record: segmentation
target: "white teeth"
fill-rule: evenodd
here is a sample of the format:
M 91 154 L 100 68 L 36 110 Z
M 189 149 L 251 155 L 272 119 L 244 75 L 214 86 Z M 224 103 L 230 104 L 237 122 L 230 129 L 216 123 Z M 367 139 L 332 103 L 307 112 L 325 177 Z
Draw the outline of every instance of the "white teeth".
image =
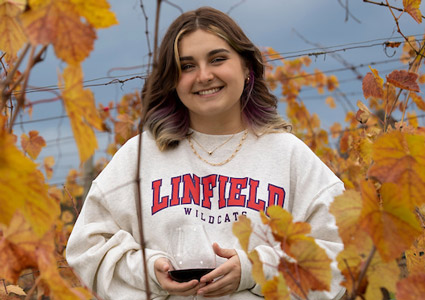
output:
M 201 95 L 206 95 L 215 93 L 219 91 L 221 89 L 219 88 L 213 88 L 213 89 L 201 91 L 198 92 L 200 96 Z

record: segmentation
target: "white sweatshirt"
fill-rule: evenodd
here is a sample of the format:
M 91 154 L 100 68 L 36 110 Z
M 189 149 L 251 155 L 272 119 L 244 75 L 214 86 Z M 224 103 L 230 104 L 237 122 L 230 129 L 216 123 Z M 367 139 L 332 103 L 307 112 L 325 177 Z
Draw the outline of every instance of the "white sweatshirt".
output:
M 310 222 L 312 229 L 311 235 L 333 260 L 343 247 L 339 238 L 334 218 L 327 209 L 335 196 L 343 192 L 343 184 L 313 152 L 301 141 L 290 133 L 267 134 L 259 137 L 249 133 L 240 150 L 231 161 L 221 166 L 212 166 L 197 158 L 186 139 L 174 150 L 160 151 L 150 133 L 144 132 L 142 136 L 141 171 L 142 209 L 146 254 L 152 299 L 178 299 L 168 295 L 159 285 L 153 269 L 154 261 L 160 257 L 170 257 L 167 251 L 171 229 L 182 224 L 203 224 L 212 242 L 216 242 L 223 248 L 236 249 L 240 260 L 242 273 L 238 291 L 230 296 L 231 300 L 261 299 L 261 289 L 253 280 L 251 274 L 251 264 L 232 232 L 232 225 L 242 214 L 250 218 L 256 231 L 262 227 L 259 211 L 273 204 L 282 206 L 292 214 L 295 221 Z M 124 300 L 145 299 L 145 284 L 135 201 L 137 197 L 135 179 L 137 170 L 138 136 L 128 141 L 115 155 L 111 161 L 94 181 L 68 242 L 66 254 L 69 265 L 73 267 L 85 284 L 91 288 L 103 299 Z M 208 135 L 194 132 L 193 137 L 206 149 L 211 150 L 225 142 L 210 156 L 193 141 L 193 145 L 198 153 L 208 161 L 218 163 L 230 157 L 241 141 L 242 131 L 228 141 L 230 135 Z M 277 266 L 279 258 L 275 250 L 253 234 L 250 241 L 250 247 L 258 251 L 263 262 Z M 309 294 L 309 299 L 337 299 L 345 292 L 339 285 L 341 277 L 334 260 L 332 264 L 333 278 L 331 292 Z M 264 267 L 265 275 L 271 278 L 276 274 L 276 268 Z

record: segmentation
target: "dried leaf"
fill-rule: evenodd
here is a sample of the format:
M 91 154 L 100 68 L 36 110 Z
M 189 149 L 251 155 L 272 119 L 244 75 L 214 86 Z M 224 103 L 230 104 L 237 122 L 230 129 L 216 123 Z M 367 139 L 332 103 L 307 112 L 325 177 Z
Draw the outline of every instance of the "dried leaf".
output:
M 233 229 L 232 227 L 233 234 L 237 237 L 242 248 L 245 252 L 249 252 L 248 251 L 249 240 L 252 232 L 251 222 L 250 219 L 246 218 L 245 216 L 241 216 L 238 221 L 233 224 Z
M 357 107 L 358 105 L 359 109 L 356 114 L 356 118 L 361 124 L 365 124 L 368 120 L 370 116 L 370 112 L 366 105 L 364 105 L 360 100 L 357 103 Z
M 388 41 L 383 44 L 387 47 L 394 48 L 398 48 L 401 44 L 401 42 Z
M 403 2 L 404 10 L 409 14 L 410 14 L 415 21 L 420 24 L 422 21 L 422 15 L 420 9 L 421 0 L 403 0 Z
M 38 131 L 33 130 L 29 132 L 29 138 L 24 132 L 21 136 L 21 144 L 24 151 L 29 154 L 30 157 L 34 160 L 37 158 L 43 147 L 47 146 L 46 145 L 44 138 L 38 135 Z
M 420 92 L 420 89 L 417 83 L 418 75 L 418 74 L 404 70 L 395 70 L 392 72 L 386 77 L 388 82 L 392 84 L 397 87 L 415 92 Z
M 373 156 L 374 164 L 369 170 L 368 175 L 377 179 L 382 183 L 387 182 L 397 183 L 401 188 L 401 192 L 412 209 L 416 206 L 420 206 L 425 203 L 424 195 L 425 193 L 425 136 L 418 134 L 411 134 L 395 131 L 384 135 L 377 139 L 373 146 Z
M 375 69 L 371 68 L 372 72 L 368 72 L 364 78 L 362 84 L 363 93 L 366 100 L 368 97 L 382 98 L 384 94 L 383 87 L 383 80 Z
M 20 296 L 26 296 L 26 294 L 25 292 L 20 286 L 16 285 L 8 285 L 7 288 L 8 293 L 12 293 Z
M 422 299 L 425 294 L 425 274 L 424 273 L 420 274 L 415 274 L 408 277 L 400 280 L 397 284 L 397 288 L 396 297 L 399 300 L 413 300 Z
M 0 1 L 0 50 L 6 53 L 6 61 L 10 63 L 16 59 L 18 52 L 27 40 L 22 27 L 19 21 L 18 17 L 24 9 L 26 0 L 18 0 L 14 1 Z
M 85 161 L 94 154 L 94 152 L 97 148 L 97 139 L 91 126 L 92 126 L 100 130 L 103 128 L 101 119 L 95 105 L 93 93 L 87 89 L 83 89 L 83 76 L 80 64 L 76 66 L 69 65 L 64 71 L 63 75 L 65 83 L 65 87 L 62 93 L 65 108 L 70 119 L 72 129 L 78 148 L 81 162 Z
M 364 229 L 371 237 L 378 251 L 385 262 L 387 262 L 400 256 L 402 252 L 408 249 L 417 236 L 422 232 L 421 227 L 415 215 L 411 210 L 409 206 L 405 204 L 405 200 L 397 185 L 390 183 L 383 183 L 380 190 L 382 204 L 380 203 L 375 188 L 371 182 L 363 182 L 361 186 L 362 188 L 363 207 L 360 218 L 360 227 Z

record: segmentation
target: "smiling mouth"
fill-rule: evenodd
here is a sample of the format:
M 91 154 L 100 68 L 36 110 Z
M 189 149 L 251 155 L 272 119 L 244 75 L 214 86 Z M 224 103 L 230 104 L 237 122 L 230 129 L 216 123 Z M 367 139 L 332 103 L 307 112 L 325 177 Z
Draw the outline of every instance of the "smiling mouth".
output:
M 210 95 L 216 93 L 222 89 L 222 87 L 216 87 L 218 88 L 213 88 L 206 90 L 199 91 L 194 94 L 203 95 Z

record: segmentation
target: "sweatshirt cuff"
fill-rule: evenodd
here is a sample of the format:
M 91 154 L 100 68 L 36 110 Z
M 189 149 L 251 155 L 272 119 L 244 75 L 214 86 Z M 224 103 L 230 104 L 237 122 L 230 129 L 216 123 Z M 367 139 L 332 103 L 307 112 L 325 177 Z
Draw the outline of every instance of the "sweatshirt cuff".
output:
M 256 284 L 252 276 L 252 264 L 249 259 L 247 255 L 244 251 L 239 249 L 235 249 L 238 255 L 241 267 L 241 277 L 239 285 L 237 292 L 245 290 L 252 289 Z
M 161 286 L 159 282 L 156 277 L 155 273 L 154 264 L 156 260 L 163 257 L 168 259 L 167 255 L 158 254 L 150 257 L 147 262 L 147 265 L 149 280 L 151 292 L 156 294 L 159 295 L 168 295 L 168 291 L 167 293 Z

